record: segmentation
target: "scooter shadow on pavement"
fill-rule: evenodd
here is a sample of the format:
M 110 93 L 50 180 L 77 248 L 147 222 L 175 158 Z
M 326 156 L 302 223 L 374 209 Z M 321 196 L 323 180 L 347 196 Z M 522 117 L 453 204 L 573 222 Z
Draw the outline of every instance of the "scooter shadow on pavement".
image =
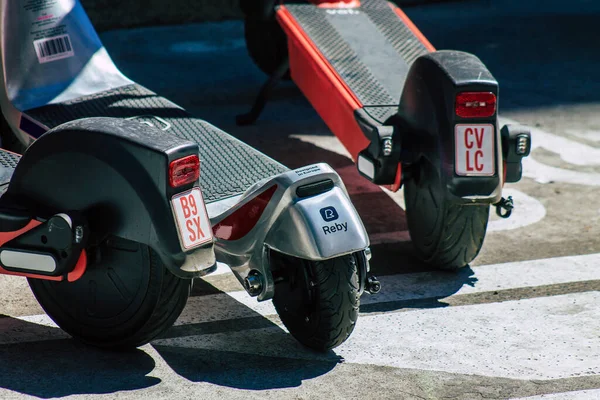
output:
M 151 356 L 139 349 L 125 352 L 112 352 L 91 347 L 71 339 L 59 329 L 45 326 L 9 317 L 0 316 L 0 339 L 8 332 L 14 332 L 14 336 L 19 338 L 28 337 L 37 338 L 37 341 L 28 342 L 16 340 L 12 343 L 0 343 L 0 388 L 41 398 L 53 398 L 81 394 L 104 394 L 148 388 L 162 382 L 159 378 L 147 376 L 155 367 L 155 361 Z
M 323 375 L 335 368 L 343 360 L 334 350 L 324 353 L 319 353 L 302 346 L 287 332 L 274 322 L 274 316 L 264 316 L 249 308 L 232 297 L 216 289 L 205 281 L 199 279 L 194 282 L 193 294 L 179 322 L 151 344 L 175 373 L 192 382 L 205 382 L 234 388 L 252 390 L 261 390 L 301 386 L 303 381 Z M 194 315 L 198 315 L 194 322 L 182 324 L 182 320 Z

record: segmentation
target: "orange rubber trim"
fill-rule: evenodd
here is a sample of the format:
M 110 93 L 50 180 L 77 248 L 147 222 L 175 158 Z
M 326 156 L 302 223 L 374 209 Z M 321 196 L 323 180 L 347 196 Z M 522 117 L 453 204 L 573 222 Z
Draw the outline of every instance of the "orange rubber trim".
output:
M 422 44 L 431 52 L 437 51 L 435 48 L 427 39 L 408 17 L 400 8 L 391 3 L 388 3 L 393 10 L 405 24 L 413 33 Z
M 317 63 L 320 68 L 327 76 L 349 105 L 355 110 L 363 107 L 362 103 L 358 99 L 339 75 L 333 68 L 316 47 L 314 43 L 308 39 L 305 33 L 292 16 L 284 5 L 281 5 L 277 13 L 277 17 L 282 27 L 289 29 L 291 34 L 287 35 L 295 38 L 310 55 L 313 61 Z
M 41 222 L 36 220 L 31 220 L 26 226 L 16 231 L 6 232 L 0 232 L 0 246 L 1 246 L 24 233 L 42 224 Z M 72 271 L 67 274 L 67 280 L 71 282 L 75 281 L 83 275 L 87 267 L 87 255 L 84 249 L 82 251 L 75 267 Z M 26 273 L 7 271 L 0 266 L 0 274 L 16 276 L 20 276 L 37 279 L 56 281 L 64 281 L 64 276 L 48 276 Z

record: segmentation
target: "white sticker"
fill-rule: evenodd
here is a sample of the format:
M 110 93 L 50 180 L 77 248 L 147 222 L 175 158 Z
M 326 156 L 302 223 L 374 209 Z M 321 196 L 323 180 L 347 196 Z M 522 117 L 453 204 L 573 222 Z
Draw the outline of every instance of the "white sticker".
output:
M 33 42 L 38 59 L 40 63 L 45 63 L 71 57 L 75 56 L 70 38 L 68 34 L 61 35 L 37 40 Z
M 316 174 L 323 172 L 322 171 L 319 165 L 311 165 L 297 169 L 294 170 L 299 177 L 304 177 Z
M 199 246 L 213 240 L 212 229 L 203 199 L 201 191 L 198 187 L 191 190 L 174 196 L 171 201 L 182 246 L 186 250 Z
M 492 176 L 495 172 L 495 165 L 494 144 L 495 140 L 494 133 L 494 127 L 490 124 L 462 124 L 455 127 L 455 171 L 457 175 L 468 176 Z

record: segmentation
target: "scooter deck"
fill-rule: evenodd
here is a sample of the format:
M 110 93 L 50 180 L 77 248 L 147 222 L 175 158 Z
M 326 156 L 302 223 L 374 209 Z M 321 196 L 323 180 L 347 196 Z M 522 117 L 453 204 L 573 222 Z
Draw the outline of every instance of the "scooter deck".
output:
M 361 0 L 359 6 L 354 8 L 329 8 L 326 4 L 321 7 L 310 4 L 287 4 L 283 7 L 291 16 L 304 35 L 316 48 L 322 57 L 337 74 L 371 117 L 383 123 L 396 112 L 410 65 L 419 56 L 435 49 L 431 45 L 399 8 L 384 0 Z M 292 74 L 298 72 L 292 66 Z
M 176 136 L 198 143 L 200 149 L 201 169 L 200 182 L 205 201 L 210 203 L 239 195 L 256 182 L 288 170 L 286 167 L 239 140 L 204 121 L 192 117 L 184 109 L 137 84 L 133 84 L 60 103 L 52 104 L 26 111 L 26 115 L 51 129 L 63 123 L 77 119 L 93 117 L 111 117 L 138 120 L 172 132 Z

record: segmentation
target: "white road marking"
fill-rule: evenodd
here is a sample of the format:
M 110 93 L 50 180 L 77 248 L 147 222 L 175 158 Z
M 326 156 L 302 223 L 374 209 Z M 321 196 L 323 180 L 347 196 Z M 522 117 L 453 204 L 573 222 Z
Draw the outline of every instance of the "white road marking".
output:
M 519 379 L 557 379 L 579 376 L 600 374 L 600 308 L 596 307 L 600 299 L 600 292 L 581 293 L 500 303 L 419 310 L 408 313 L 393 313 L 361 317 L 353 334 L 347 342 L 335 349 L 335 353 L 350 363 L 375 365 Z M 252 330 L 252 336 L 245 332 L 232 332 L 159 340 L 155 344 L 178 347 L 233 351 L 245 354 L 306 359 L 330 359 L 330 355 L 316 354 L 305 350 L 279 327 Z
M 211 276 L 227 274 L 233 274 L 231 270 L 226 264 L 219 262 L 217 262 L 217 269 L 208 276 Z
M 396 313 L 362 314 L 351 338 L 334 352 L 348 362 L 355 363 L 523 379 L 557 379 L 575 376 L 600 374 L 600 308 L 596 307 L 600 299 L 600 291 L 495 303 L 414 310 L 410 312 Z M 443 299 L 448 296 L 507 289 L 600 279 L 600 254 L 587 255 L 474 267 L 474 276 L 449 275 L 435 272 L 388 276 L 382 279 L 386 291 L 376 296 L 363 296 L 363 305 L 392 301 L 431 298 Z M 281 356 L 304 359 L 329 359 L 330 355 L 320 355 L 307 351 L 279 326 L 275 325 L 271 328 L 255 329 L 251 331 L 227 332 L 159 340 L 153 343 L 161 345 L 235 352 L 277 357 Z M 271 302 L 258 303 L 243 291 L 192 298 L 176 325 L 219 321 L 276 314 Z M 68 338 L 45 314 L 2 320 L 3 330 L 0 334 L 0 344 Z
M 584 139 L 596 142 L 600 142 L 600 131 L 586 130 L 581 130 L 567 129 L 565 132 L 568 134 Z
M 375 296 L 364 295 L 361 299 L 362 305 L 386 302 L 438 298 L 442 301 L 450 296 L 538 286 L 592 280 L 600 280 L 600 253 L 590 255 L 574 256 L 480 266 L 473 268 L 473 276 L 455 275 L 442 272 L 430 272 L 385 276 L 381 276 L 382 291 Z M 188 305 L 176 323 L 182 325 L 250 317 L 261 315 L 276 315 L 272 301 L 258 302 L 244 291 L 233 292 L 189 298 Z M 246 306 L 240 308 L 240 303 Z
M 16 317 L 16 318 L 22 321 L 28 322 L 39 325 L 44 326 L 56 328 L 58 327 L 56 324 L 48 315 L 44 314 L 27 316 Z
M 383 289 L 379 294 L 373 296 L 365 295 L 360 299 L 363 305 L 390 302 L 435 298 L 443 302 L 444 298 L 451 296 L 539 286 L 593 280 L 600 280 L 600 253 L 591 255 L 573 256 L 473 267 L 473 275 L 469 276 L 460 274 L 454 275 L 442 272 L 430 272 L 384 276 L 380 277 Z M 175 325 L 186 325 L 277 314 L 271 301 L 259 302 L 242 290 L 232 292 L 203 296 L 191 297 L 185 309 Z M 53 321 L 44 314 L 29 316 L 19 316 L 13 317 L 23 321 L 49 327 L 56 327 Z M 0 333 L 0 344 L 7 339 Z
M 543 399 L 552 400 L 569 400 L 573 399 L 582 400 L 596 400 L 600 399 L 600 389 L 594 389 L 590 390 L 586 390 L 558 393 L 546 394 L 537 396 L 533 396 L 520 398 L 515 398 L 511 400 L 545 400 Z
M 543 148 L 551 152 L 558 154 L 562 160 L 573 165 L 582 166 L 589 166 L 600 165 L 600 148 L 594 147 L 550 133 L 535 127 L 530 127 L 532 138 L 532 150 L 539 148 Z M 523 159 L 523 176 L 531 178 L 540 183 L 560 182 L 587 185 L 590 186 L 600 186 L 600 174 L 568 170 L 560 168 L 548 166 L 535 160 L 533 155 Z M 499 118 L 500 125 L 509 124 L 518 124 L 518 122 L 505 118 Z
M 593 147 L 555 134 L 550 133 L 535 127 L 527 127 L 530 129 L 532 138 L 532 150 L 538 148 L 543 148 L 551 152 L 558 154 L 562 160 L 570 164 L 581 166 L 589 165 L 587 166 L 600 165 L 600 148 Z M 505 118 L 499 118 L 500 127 L 506 124 L 520 124 L 516 121 Z
M 503 188 L 503 196 L 506 198 L 512 195 L 515 206 L 510 217 L 506 219 L 500 218 L 496 216 L 494 206 L 490 211 L 490 220 L 487 228 L 487 232 L 513 230 L 537 223 L 543 219 L 546 215 L 546 210 L 543 204 L 535 198 L 529 196 L 522 192 L 512 188 Z
M 534 179 L 537 183 L 543 183 L 558 182 L 591 186 L 600 186 L 600 173 L 592 173 L 569 170 L 548 166 L 537 161 L 532 157 L 523 158 L 523 176 Z

